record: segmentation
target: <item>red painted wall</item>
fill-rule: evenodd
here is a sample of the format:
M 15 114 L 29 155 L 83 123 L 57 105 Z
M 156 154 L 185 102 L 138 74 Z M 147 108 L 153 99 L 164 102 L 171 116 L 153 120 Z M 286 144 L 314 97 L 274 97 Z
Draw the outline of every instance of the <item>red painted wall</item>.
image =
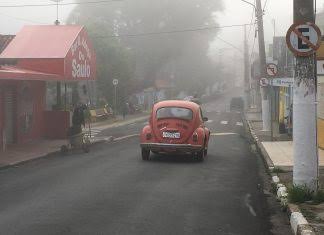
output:
M 3 89 L 1 85 L 1 82 L 0 84 L 0 150 L 4 149 L 3 148 L 3 137 L 2 133 L 3 135 L 4 119 L 3 121 L 4 117 L 3 102 Z
M 4 115 L 3 92 L 6 88 L 8 86 L 14 87 L 16 91 L 16 109 L 15 142 L 18 144 L 40 139 L 45 137 L 53 139 L 65 138 L 70 122 L 69 112 L 59 111 L 45 111 L 46 93 L 46 82 L 42 81 L 9 81 L 0 81 L 0 149 L 2 149 L 2 132 L 5 126 L 4 119 Z
M 67 137 L 67 132 L 70 125 L 70 112 L 66 111 L 45 111 L 44 114 L 45 121 L 44 132 L 46 138 L 53 139 L 63 139 Z
M 44 114 L 43 114 L 45 106 L 46 84 L 44 81 L 20 81 L 17 87 L 17 131 L 16 129 L 17 137 L 17 143 L 24 143 L 32 140 L 39 139 L 44 136 Z M 26 102 L 27 98 L 23 95 L 25 87 L 27 87 L 29 91 L 27 96 L 30 102 Z
M 18 67 L 36 71 L 45 73 L 56 74 L 63 76 L 64 76 L 64 59 L 19 59 L 17 65 Z
M 3 134 L 2 136 L 5 126 L 5 114 L 4 95 L 4 91 L 9 87 L 14 89 L 14 93 L 16 96 L 16 92 L 17 86 L 19 83 L 18 81 L 2 80 L 1 82 L 0 80 L 0 149 L 4 148 L 3 147 Z M 16 131 L 17 127 L 15 125 L 14 136 L 15 142 L 17 139 L 17 135 Z M 15 104 L 14 110 L 15 114 L 17 110 L 17 104 Z

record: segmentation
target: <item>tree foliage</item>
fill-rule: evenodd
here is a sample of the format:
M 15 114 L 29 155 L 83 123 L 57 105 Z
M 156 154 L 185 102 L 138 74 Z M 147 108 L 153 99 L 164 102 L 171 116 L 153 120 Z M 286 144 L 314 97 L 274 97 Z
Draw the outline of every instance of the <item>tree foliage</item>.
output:
M 98 57 L 98 67 L 99 87 L 111 88 L 111 80 L 115 75 L 124 80 L 125 87 L 133 87 L 129 84 L 139 83 L 132 80 L 145 82 L 141 83 L 147 86 L 153 85 L 155 79 L 167 79 L 174 78 L 173 83 L 178 84 L 184 89 L 189 89 L 197 85 L 204 87 L 214 80 L 215 66 L 208 57 L 209 45 L 217 33 L 217 29 L 209 30 L 185 31 L 187 30 L 218 25 L 215 21 L 215 13 L 222 10 L 222 0 L 125 0 L 118 2 L 111 2 L 94 6 L 86 5 L 79 5 L 72 13 L 68 21 L 86 25 L 94 42 Z M 166 33 L 172 31 L 174 33 Z

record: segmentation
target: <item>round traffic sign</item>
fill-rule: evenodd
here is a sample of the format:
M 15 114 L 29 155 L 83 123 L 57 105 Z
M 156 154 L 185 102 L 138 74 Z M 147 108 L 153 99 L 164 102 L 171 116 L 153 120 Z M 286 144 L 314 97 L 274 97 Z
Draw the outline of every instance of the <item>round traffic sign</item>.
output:
M 116 86 L 118 85 L 118 79 L 113 79 L 113 85 Z
M 267 78 L 261 78 L 260 81 L 260 86 L 265 87 L 269 85 L 269 82 Z
M 273 63 L 268 63 L 270 64 L 267 64 L 266 70 L 268 75 L 272 77 L 277 75 L 278 73 L 278 69 L 277 65 Z
M 289 49 L 297 56 L 309 56 L 315 52 L 320 46 L 321 40 L 321 34 L 320 30 L 316 24 L 310 22 L 306 22 L 306 23 L 297 24 L 293 24 L 289 29 L 286 36 L 286 42 Z

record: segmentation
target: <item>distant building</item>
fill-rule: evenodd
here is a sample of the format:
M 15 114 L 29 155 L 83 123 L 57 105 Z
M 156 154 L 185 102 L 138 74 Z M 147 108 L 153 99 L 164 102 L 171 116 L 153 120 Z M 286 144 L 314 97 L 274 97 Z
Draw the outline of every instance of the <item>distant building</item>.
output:
M 274 84 L 272 88 L 272 100 L 273 120 L 277 121 L 279 130 L 279 132 L 284 133 L 288 124 L 287 122 L 289 117 L 291 105 L 292 105 L 293 92 L 293 88 L 292 83 L 289 83 L 293 80 L 294 66 L 294 55 L 290 51 L 287 46 L 285 37 L 280 36 L 278 37 L 273 37 L 272 56 L 273 60 L 277 66 L 278 70 L 277 74 L 274 78 Z

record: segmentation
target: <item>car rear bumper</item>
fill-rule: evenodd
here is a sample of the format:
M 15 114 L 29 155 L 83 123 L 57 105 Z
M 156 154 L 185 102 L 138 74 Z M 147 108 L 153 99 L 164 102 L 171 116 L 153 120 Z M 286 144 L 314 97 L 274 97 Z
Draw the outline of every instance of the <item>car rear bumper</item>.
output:
M 204 147 L 200 145 L 182 144 L 176 144 L 158 143 L 142 143 L 139 145 L 143 148 L 149 149 L 153 151 L 162 152 L 168 152 L 172 151 L 179 152 L 196 152 L 200 151 L 204 149 Z

